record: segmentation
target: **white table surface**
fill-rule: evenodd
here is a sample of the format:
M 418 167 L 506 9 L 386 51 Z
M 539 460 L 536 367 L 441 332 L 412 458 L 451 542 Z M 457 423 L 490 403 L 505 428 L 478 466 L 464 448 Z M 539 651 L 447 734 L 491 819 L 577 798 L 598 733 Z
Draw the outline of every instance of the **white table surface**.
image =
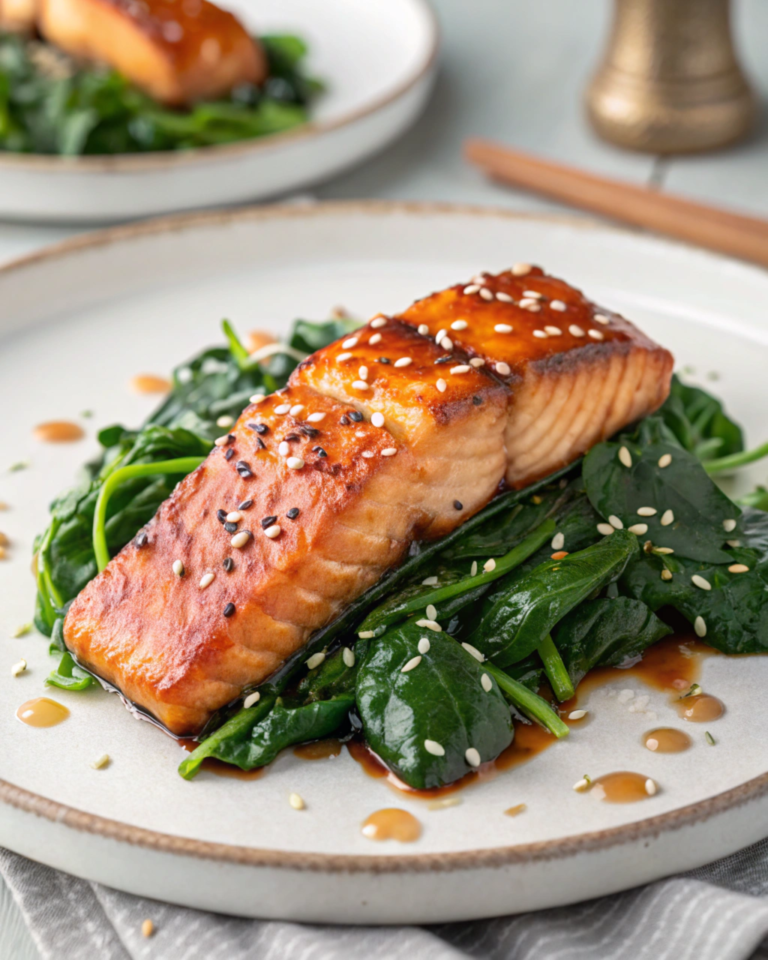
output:
M 502 206 L 524 210 L 563 210 L 559 205 L 492 184 L 461 160 L 461 144 L 469 136 L 493 137 L 520 148 L 635 183 L 653 183 L 661 189 L 768 216 L 768 62 L 763 48 L 768 31 L 768 4 L 763 0 L 735 0 L 736 30 L 744 63 L 763 100 L 761 123 L 752 139 L 739 147 L 706 156 L 668 160 L 624 152 L 597 141 L 584 123 L 581 98 L 585 83 L 598 58 L 608 23 L 610 0 L 434 0 L 443 31 L 441 65 L 435 93 L 425 115 L 404 139 L 364 166 L 315 190 L 319 199 L 370 197 L 451 201 Z M 38 960 L 39 955 L 8 892 L 0 880 L 0 957 L 4 960 Z M 0 262 L 80 232 L 68 228 L 0 223 Z

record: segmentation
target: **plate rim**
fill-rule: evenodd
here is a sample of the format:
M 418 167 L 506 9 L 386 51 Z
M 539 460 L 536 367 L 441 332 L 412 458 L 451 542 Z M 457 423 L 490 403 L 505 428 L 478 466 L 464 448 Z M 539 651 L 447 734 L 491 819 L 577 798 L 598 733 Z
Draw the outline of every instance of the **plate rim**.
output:
M 0 802 L 80 832 L 158 852 L 252 867 L 332 873 L 439 873 L 565 859 L 581 853 L 591 853 L 657 836 L 662 833 L 696 825 L 768 795 L 768 771 L 723 792 L 661 814 L 614 827 L 535 842 L 444 853 L 366 854 L 337 854 L 285 851 L 194 839 L 144 828 L 78 809 L 0 779 Z M 174 214 L 78 235 L 14 259 L 0 266 L 0 281 L 27 268 L 121 242 L 234 223 L 348 214 L 391 214 L 463 216 L 513 220 L 530 220 L 591 230 L 599 229 L 643 239 L 644 232 L 576 214 L 540 213 L 488 206 L 425 201 L 343 200 L 296 204 L 254 205 L 232 209 Z M 688 244 L 650 236 L 651 240 L 701 253 L 719 262 L 747 264 Z
M 102 174 L 147 173 L 159 170 L 174 170 L 181 166 L 204 165 L 209 162 L 226 161 L 246 155 L 263 153 L 309 139 L 315 139 L 373 116 L 401 99 L 431 75 L 436 65 L 441 41 L 441 30 L 432 0 L 408 0 L 424 13 L 427 29 L 427 48 L 416 68 L 390 92 L 376 98 L 369 104 L 347 112 L 333 120 L 321 122 L 311 120 L 294 129 L 257 138 L 226 144 L 204 146 L 182 151 L 165 150 L 142 153 L 99 154 L 72 157 L 44 154 L 29 154 L 0 151 L 0 174 L 5 170 L 33 173 L 76 174 Z

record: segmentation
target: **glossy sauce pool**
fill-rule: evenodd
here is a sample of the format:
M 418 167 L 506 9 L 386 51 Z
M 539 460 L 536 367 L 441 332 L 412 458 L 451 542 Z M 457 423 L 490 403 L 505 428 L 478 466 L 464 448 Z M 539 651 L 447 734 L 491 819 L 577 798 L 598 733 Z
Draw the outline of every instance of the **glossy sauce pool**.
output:
M 643 774 L 627 771 L 617 771 L 595 779 L 589 793 L 592 798 L 603 802 L 619 804 L 637 802 L 648 799 L 656 793 L 655 782 Z
M 164 377 L 148 374 L 140 374 L 133 377 L 130 382 L 130 387 L 134 392 L 142 394 L 161 394 L 168 393 L 171 389 L 172 385 L 171 381 Z
M 678 753 L 686 751 L 691 747 L 693 742 L 691 738 L 686 732 L 673 728 L 656 728 L 643 735 L 642 741 L 644 746 L 653 753 Z
M 361 826 L 362 833 L 369 839 L 377 841 L 394 840 L 404 843 L 416 842 L 421 835 L 422 830 L 420 821 L 409 812 L 398 808 L 385 808 L 375 812 L 366 819 Z
M 25 702 L 16 711 L 17 718 L 22 722 L 30 726 L 42 728 L 55 726 L 64 721 L 71 715 L 68 708 L 58 702 L 46 697 L 40 697 Z
M 676 704 L 679 715 L 687 721 L 701 723 L 714 721 L 722 717 L 725 712 L 725 704 L 716 697 L 706 694 L 699 694 L 680 699 Z
M 41 442 L 54 443 L 76 442 L 85 436 L 84 430 L 76 423 L 69 421 L 50 421 L 39 424 L 34 428 L 33 433 L 35 439 Z

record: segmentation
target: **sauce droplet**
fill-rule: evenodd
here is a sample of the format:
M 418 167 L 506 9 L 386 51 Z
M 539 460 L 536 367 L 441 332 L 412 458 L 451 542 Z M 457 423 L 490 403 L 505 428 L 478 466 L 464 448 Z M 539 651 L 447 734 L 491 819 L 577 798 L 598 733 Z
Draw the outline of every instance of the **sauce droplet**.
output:
M 646 733 L 643 737 L 643 743 L 645 747 L 653 752 L 662 753 L 678 753 L 689 749 L 692 745 L 691 737 L 683 731 L 672 728 L 657 728 Z
M 68 421 L 50 421 L 38 425 L 34 428 L 33 435 L 38 441 L 52 443 L 73 442 L 82 439 L 85 435 L 84 430 L 76 423 Z
M 61 723 L 69 717 L 71 711 L 63 705 L 47 697 L 40 697 L 25 702 L 18 708 L 16 715 L 23 723 L 35 727 L 50 727 Z
M 135 392 L 143 394 L 152 394 L 167 393 L 171 390 L 172 384 L 167 378 L 149 374 L 141 374 L 133 377 L 130 382 L 131 389 Z
M 409 843 L 418 840 L 421 834 L 421 825 L 418 819 L 408 812 L 398 808 L 385 808 L 371 814 L 362 824 L 362 832 L 368 839 L 379 841 L 393 839 L 403 843 Z
M 626 771 L 619 771 L 607 774 L 594 780 L 590 793 L 594 798 L 608 803 L 629 803 L 647 799 L 656 792 L 654 781 L 642 774 Z M 648 783 L 654 784 L 651 793 L 648 789 Z
M 302 760 L 312 761 L 340 756 L 342 748 L 341 742 L 337 739 L 328 739 L 300 745 L 294 748 L 294 754 Z
M 719 719 L 725 713 L 725 706 L 722 701 L 715 697 L 707 694 L 700 694 L 678 700 L 677 707 L 680 716 L 691 722 L 708 722 Z

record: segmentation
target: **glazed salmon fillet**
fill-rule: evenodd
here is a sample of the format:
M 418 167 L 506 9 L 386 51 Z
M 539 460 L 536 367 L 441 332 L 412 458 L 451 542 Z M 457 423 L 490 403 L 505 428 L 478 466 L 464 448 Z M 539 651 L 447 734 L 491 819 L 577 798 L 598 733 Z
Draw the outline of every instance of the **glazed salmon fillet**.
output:
M 44 38 L 72 56 L 107 63 L 156 100 L 174 106 L 188 105 L 203 99 L 214 99 L 227 93 L 239 83 L 261 83 L 266 77 L 268 68 L 264 51 L 232 14 L 205 0 L 140 0 L 39 0 L 36 11 L 37 24 Z
M 412 540 L 441 537 L 484 506 L 505 482 L 519 487 L 571 461 L 598 440 L 655 409 L 667 395 L 673 358 L 620 317 L 595 308 L 572 288 L 531 268 L 523 280 L 513 272 L 456 286 L 418 302 L 398 318 L 377 316 L 353 334 L 313 354 L 296 368 L 287 388 L 248 407 L 202 465 L 182 482 L 142 532 L 72 602 L 64 626 L 65 643 L 81 662 L 179 736 L 196 736 L 214 712 L 266 679 L 349 604 L 403 558 Z

